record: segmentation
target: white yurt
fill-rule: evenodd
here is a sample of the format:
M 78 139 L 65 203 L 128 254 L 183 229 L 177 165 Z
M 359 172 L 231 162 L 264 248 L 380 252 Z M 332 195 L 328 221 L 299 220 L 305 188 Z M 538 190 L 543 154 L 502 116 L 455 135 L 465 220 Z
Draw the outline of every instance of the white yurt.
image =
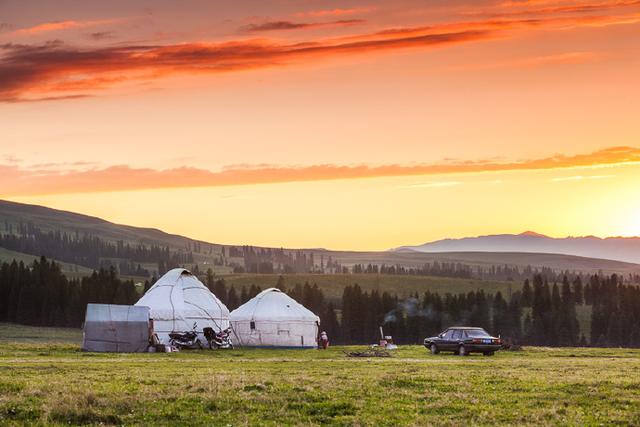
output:
M 317 339 L 320 320 L 318 316 L 278 289 L 272 288 L 263 291 L 255 297 L 233 311 L 230 315 L 230 321 L 236 338 L 241 346 L 258 347 L 311 348 L 317 348 Z
M 202 283 L 188 270 L 181 268 L 171 270 L 161 277 L 142 297 L 135 305 L 149 307 L 150 311 L 149 315 L 153 322 L 154 330 L 162 344 L 169 344 L 169 332 L 190 332 L 195 324 L 202 343 L 207 342 L 202 333 L 204 327 L 211 327 L 217 332 L 229 327 L 229 312 L 226 306 Z

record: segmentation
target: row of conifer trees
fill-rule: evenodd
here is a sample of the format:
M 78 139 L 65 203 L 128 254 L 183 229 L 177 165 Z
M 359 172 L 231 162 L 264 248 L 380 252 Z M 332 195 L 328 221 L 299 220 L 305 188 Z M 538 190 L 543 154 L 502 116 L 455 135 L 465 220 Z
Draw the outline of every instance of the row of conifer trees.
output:
M 279 278 L 277 286 L 321 317 L 322 329 L 326 330 L 335 343 L 369 343 L 378 341 L 381 325 L 385 334 L 392 335 L 395 341 L 402 344 L 418 344 L 427 336 L 431 336 L 452 325 L 471 325 L 481 327 L 514 343 L 553 346 L 583 346 L 587 345 L 640 347 L 640 287 L 633 284 L 625 284 L 620 276 L 592 275 L 585 284 L 578 275 L 570 282 L 566 276 L 558 283 L 550 283 L 538 273 L 530 281 L 526 279 L 521 289 L 504 295 L 500 292 L 489 294 L 482 290 L 456 294 L 442 294 L 427 292 L 402 299 L 387 292 L 365 291 L 357 284 L 345 287 L 341 298 L 337 301 L 326 298 L 318 286 L 307 283 L 287 287 L 283 278 Z M 206 281 L 210 288 L 231 310 L 259 293 L 261 289 L 258 285 L 243 287 L 239 294 L 233 286 L 227 287 L 224 279 L 215 279 L 210 273 Z M 577 312 L 582 313 L 583 323 L 590 320 L 591 330 L 581 330 Z
M 594 275 L 584 284 L 579 276 L 571 282 L 565 277 L 560 283 L 549 283 L 541 274 L 525 281 L 521 289 L 511 292 L 506 296 L 499 292 L 493 294 L 480 290 L 455 294 L 426 293 L 403 298 L 384 292 L 363 290 L 358 284 L 346 286 L 340 299 L 327 299 L 318 285 L 306 283 L 288 286 L 281 276 L 276 286 L 320 316 L 322 329 L 326 330 L 334 343 L 370 343 L 378 340 L 380 326 L 400 344 L 414 344 L 453 325 L 480 326 L 492 333 L 517 343 L 554 346 L 569 346 L 584 345 L 640 347 L 640 287 L 624 283 L 621 277 L 614 274 L 610 276 Z M 134 304 L 142 292 L 130 281 L 118 278 L 114 269 L 102 269 L 87 277 L 69 279 L 61 271 L 59 265 L 43 257 L 28 265 L 18 262 L 0 264 L 0 320 L 30 325 L 79 327 L 82 323 L 87 303 Z M 257 285 L 234 287 L 209 272 L 202 280 L 231 311 L 258 294 L 262 289 Z M 577 312 L 582 313 L 584 320 L 590 318 L 591 330 L 581 330 Z M 144 291 L 153 283 L 146 282 Z

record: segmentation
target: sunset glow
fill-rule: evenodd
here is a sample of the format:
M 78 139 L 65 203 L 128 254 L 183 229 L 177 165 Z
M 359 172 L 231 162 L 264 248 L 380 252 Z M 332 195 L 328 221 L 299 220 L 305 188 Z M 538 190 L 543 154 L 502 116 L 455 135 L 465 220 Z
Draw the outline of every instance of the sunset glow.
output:
M 0 198 L 95 215 L 119 223 L 158 228 L 211 242 L 270 246 L 378 250 L 444 238 L 531 230 L 553 236 L 580 235 L 621 236 L 640 235 L 640 83 L 640 0 L 466 1 L 311 1 L 305 2 L 182 2 L 173 4 L 148 1 L 98 3 L 9 1 L 0 2 Z

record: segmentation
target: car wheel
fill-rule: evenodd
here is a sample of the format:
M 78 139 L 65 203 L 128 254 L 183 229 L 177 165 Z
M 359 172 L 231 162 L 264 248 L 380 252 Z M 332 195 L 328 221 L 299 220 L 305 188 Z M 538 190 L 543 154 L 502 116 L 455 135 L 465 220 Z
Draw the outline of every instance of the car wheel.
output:
M 492 351 L 488 351 L 483 353 L 485 357 L 486 356 L 493 356 L 495 353 Z
M 430 349 L 431 353 L 434 355 L 438 354 L 439 352 L 438 348 L 437 348 L 436 344 L 431 344 Z
M 465 345 L 460 345 L 458 350 L 458 354 L 461 356 L 467 356 L 469 354 L 464 346 Z

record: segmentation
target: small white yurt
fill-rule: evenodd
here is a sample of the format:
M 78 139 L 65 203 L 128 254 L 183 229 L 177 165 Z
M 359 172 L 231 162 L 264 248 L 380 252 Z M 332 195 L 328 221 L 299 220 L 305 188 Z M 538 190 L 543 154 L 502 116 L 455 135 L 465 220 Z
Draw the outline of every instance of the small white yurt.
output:
M 311 348 L 317 348 L 317 339 L 320 320 L 318 316 L 278 289 L 272 288 L 263 291 L 255 297 L 233 311 L 230 315 L 230 321 L 236 338 L 241 346 L 256 347 Z
M 202 283 L 191 273 L 187 269 L 177 268 L 171 270 L 161 277 L 142 297 L 135 305 L 149 307 L 150 311 L 149 315 L 153 322 L 154 330 L 162 344 L 169 344 L 169 332 L 190 332 L 195 324 L 202 343 L 207 342 L 202 333 L 204 327 L 211 327 L 217 332 L 229 327 L 229 312 L 226 306 Z

